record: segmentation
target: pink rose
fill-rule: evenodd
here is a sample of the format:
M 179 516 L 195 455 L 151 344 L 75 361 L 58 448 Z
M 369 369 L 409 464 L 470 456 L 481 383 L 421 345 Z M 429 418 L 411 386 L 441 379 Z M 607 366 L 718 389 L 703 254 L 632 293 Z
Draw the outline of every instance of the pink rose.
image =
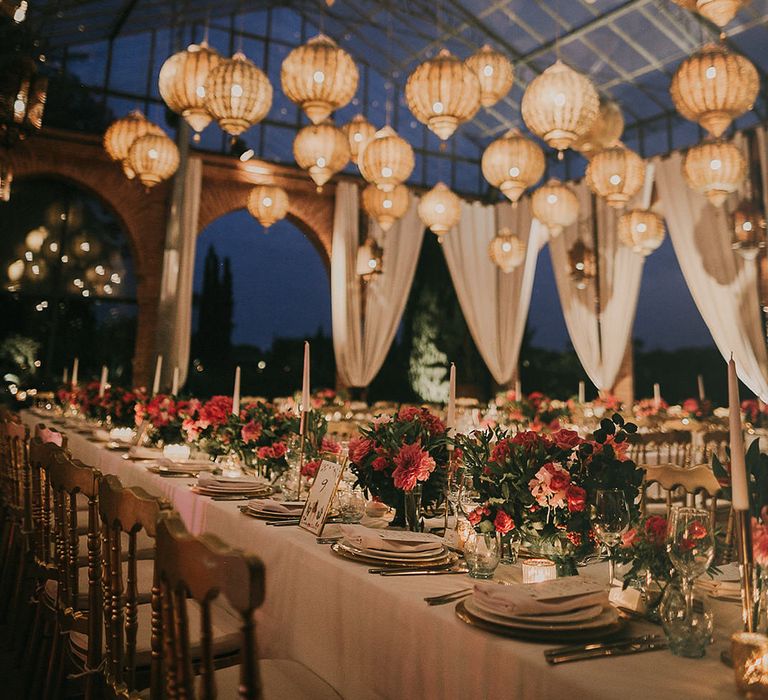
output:
M 374 445 L 373 441 L 367 438 L 360 437 L 354 439 L 349 442 L 349 460 L 354 463 L 360 464 L 372 450 Z
M 304 464 L 302 468 L 302 476 L 313 478 L 315 477 L 320 466 L 321 460 L 312 460 Z
M 639 538 L 637 530 L 634 528 L 632 528 L 622 535 L 621 542 L 621 546 L 626 549 L 631 547 L 636 544 Z
M 480 523 L 484 516 L 490 515 L 490 509 L 486 506 L 479 506 L 470 512 L 467 516 L 470 523 L 474 526 Z
M 494 522 L 494 527 L 498 533 L 505 534 L 515 527 L 513 519 L 503 510 L 498 510 Z
M 757 564 L 762 567 L 768 566 L 768 527 L 754 518 L 752 520 L 752 534 L 754 559 Z

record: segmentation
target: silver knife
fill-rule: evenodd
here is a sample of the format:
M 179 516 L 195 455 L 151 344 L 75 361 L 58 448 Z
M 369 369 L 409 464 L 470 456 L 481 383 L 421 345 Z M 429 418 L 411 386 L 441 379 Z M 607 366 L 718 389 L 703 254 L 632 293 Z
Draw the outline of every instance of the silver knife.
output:
M 552 653 L 545 653 L 546 660 L 551 664 L 556 664 L 612 656 L 620 656 L 666 649 L 668 648 L 668 641 L 662 636 L 650 636 L 646 639 L 641 641 L 633 640 L 624 640 L 623 644 L 618 643 L 602 645 L 593 645 L 589 648 L 576 651 Z M 557 650 L 549 650 L 552 652 Z
M 414 569 L 392 570 L 381 571 L 378 575 L 385 576 L 398 576 L 421 575 L 444 575 L 467 574 L 469 570 L 465 569 Z

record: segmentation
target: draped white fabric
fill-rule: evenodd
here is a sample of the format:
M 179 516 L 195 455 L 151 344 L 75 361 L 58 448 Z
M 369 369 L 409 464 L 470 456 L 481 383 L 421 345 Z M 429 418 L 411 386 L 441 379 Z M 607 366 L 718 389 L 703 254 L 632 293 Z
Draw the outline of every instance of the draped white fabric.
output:
M 178 211 L 171 210 L 166 236 L 159 313 L 157 352 L 163 355 L 162 378 L 161 386 L 170 388 L 174 369 L 178 366 L 180 387 L 186 382 L 189 361 L 192 321 L 192 302 L 194 267 L 202 178 L 202 159 L 196 156 L 188 159 L 182 181 L 177 185 L 183 188 L 180 197 L 182 204 L 178 206 Z
M 661 204 L 678 261 L 691 294 L 721 354 L 727 359 L 733 353 L 739 376 L 746 386 L 764 401 L 768 401 L 768 358 L 760 310 L 756 261 L 748 261 L 735 254 L 731 248 L 731 225 L 727 204 L 720 208 L 712 206 L 704 196 L 688 187 L 682 174 L 682 156 L 676 153 L 657 164 L 657 180 Z
M 338 183 L 336 197 L 331 262 L 332 329 L 337 369 L 343 382 L 349 386 L 362 387 L 369 385 L 379 371 L 394 338 L 411 288 L 425 229 L 417 214 L 417 198 L 412 195 L 409 208 L 405 215 L 385 233 L 374 221 L 369 222 L 369 231 L 383 248 L 383 273 L 374 277 L 363 291 L 356 267 L 359 238 L 359 202 L 357 185 L 349 183 Z
M 454 286 L 467 324 L 477 347 L 495 381 L 502 385 L 508 383 L 515 374 L 530 301 L 538 254 L 546 239 L 546 229 L 531 217 L 529 200 L 525 198 L 514 208 L 508 204 L 485 206 L 477 202 L 472 204 L 462 203 L 461 219 L 456 228 L 443 237 L 443 249 Z M 489 245 L 497 231 L 507 227 L 527 244 L 525 262 L 510 273 L 504 273 L 489 259 Z
M 619 213 L 598 197 L 596 208 L 597 226 L 599 242 L 599 281 L 591 281 L 584 289 L 578 289 L 569 274 L 568 251 L 579 238 L 592 250 L 592 196 L 584 181 L 573 185 L 580 203 L 580 215 L 577 223 L 567 228 L 549 243 L 551 257 L 558 291 L 568 332 L 580 361 L 591 381 L 601 391 L 609 390 L 615 383 L 632 331 L 645 258 L 619 243 L 617 225 Z M 650 167 L 646 177 L 646 186 L 631 205 L 645 208 L 649 206 L 653 173 Z

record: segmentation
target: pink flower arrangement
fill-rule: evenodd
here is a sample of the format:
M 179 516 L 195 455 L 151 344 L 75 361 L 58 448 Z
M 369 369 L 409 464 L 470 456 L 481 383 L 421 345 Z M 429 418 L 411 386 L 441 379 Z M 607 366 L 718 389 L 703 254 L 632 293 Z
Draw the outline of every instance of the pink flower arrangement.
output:
M 753 553 L 754 561 L 761 567 L 768 567 L 768 525 L 753 517 L 752 520 L 752 531 Z
M 668 404 L 662 398 L 657 404 L 655 400 L 650 398 L 638 401 L 633 408 L 634 415 L 639 418 L 648 417 L 652 417 L 665 414 L 668 409 Z
M 425 451 L 421 447 L 420 443 L 404 444 L 394 459 L 395 468 L 392 474 L 395 487 L 407 491 L 413 490 L 417 483 L 426 481 L 434 470 L 436 465 L 434 459 Z

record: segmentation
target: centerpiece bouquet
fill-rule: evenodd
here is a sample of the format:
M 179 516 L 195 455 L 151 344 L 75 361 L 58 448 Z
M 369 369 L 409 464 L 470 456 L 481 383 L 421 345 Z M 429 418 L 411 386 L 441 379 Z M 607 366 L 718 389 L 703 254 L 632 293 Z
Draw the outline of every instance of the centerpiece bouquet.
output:
M 434 505 L 444 500 L 449 458 L 448 446 L 450 439 L 443 421 L 424 407 L 403 407 L 393 415 L 379 416 L 366 426 L 360 428 L 361 437 L 351 440 L 349 446 L 349 460 L 351 470 L 357 478 L 358 485 L 389 506 L 396 509 L 395 524 L 404 523 L 405 494 L 421 493 L 421 502 L 426 506 Z
M 496 402 L 506 422 L 520 426 L 526 426 L 535 431 L 554 431 L 560 429 L 560 422 L 570 420 L 571 410 L 566 402 L 555 400 L 540 392 L 533 392 L 526 396 L 517 397 L 515 392 L 507 392 L 498 396 Z
M 645 398 L 635 403 L 633 407 L 633 413 L 635 417 L 639 419 L 660 418 L 665 417 L 669 407 L 666 401 L 661 398 L 658 402 L 654 399 L 650 398 Z
M 764 428 L 768 427 L 768 405 L 762 403 L 756 399 L 748 399 L 741 402 L 741 409 L 747 422 L 754 428 Z
M 688 398 L 681 404 L 681 411 L 684 416 L 690 419 L 701 421 L 707 421 L 714 418 L 714 406 L 712 402 L 707 399 Z
M 79 414 L 91 421 L 97 422 L 108 427 L 129 427 L 133 425 L 133 416 L 136 402 L 141 398 L 140 390 L 130 390 L 114 385 L 107 385 L 103 395 L 99 396 L 100 382 L 92 381 L 76 387 L 61 387 L 57 393 L 57 399 L 64 408 L 75 408 Z
M 143 396 L 135 403 L 135 422 L 137 427 L 147 425 L 146 436 L 149 444 L 157 446 L 187 442 L 188 435 L 183 426 L 185 421 L 195 416 L 200 406 L 200 402 L 196 399 L 185 400 L 166 394 L 156 394 L 151 397 Z
M 562 570 L 572 569 L 577 559 L 591 552 L 595 546 L 595 536 L 591 525 L 589 508 L 599 488 L 622 489 L 632 512 L 636 514 L 642 473 L 627 456 L 627 435 L 636 431 L 636 425 L 624 422 L 620 415 L 614 414 L 611 419 L 604 419 L 590 439 L 584 439 L 572 430 L 557 430 L 550 435 L 529 431 L 514 434 L 499 428 L 474 433 L 460 440 L 464 461 L 470 472 L 482 503 L 467 516 L 477 532 L 508 534 L 559 563 Z

